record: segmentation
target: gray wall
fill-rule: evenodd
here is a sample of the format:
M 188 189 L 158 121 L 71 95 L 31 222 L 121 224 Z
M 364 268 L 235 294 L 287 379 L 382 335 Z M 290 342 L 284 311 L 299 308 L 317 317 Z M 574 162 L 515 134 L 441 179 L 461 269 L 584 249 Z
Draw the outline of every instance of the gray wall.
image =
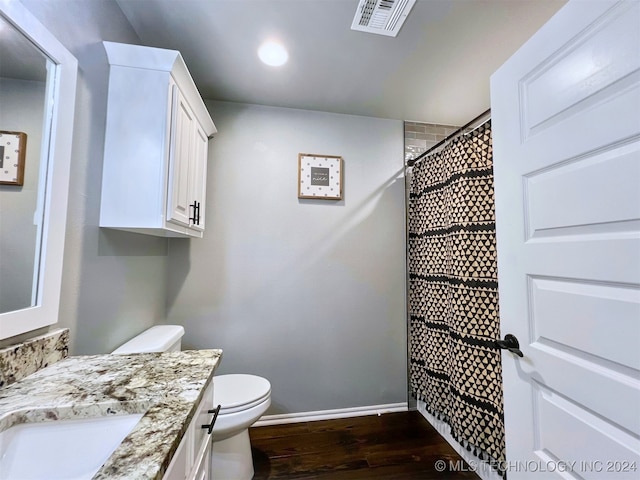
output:
M 127 43 L 139 43 L 138 38 L 115 2 L 76 0 L 55 1 L 47 0 L 22 0 L 24 5 L 56 36 L 77 59 L 79 63 L 67 226 L 59 326 L 71 328 L 71 354 L 88 354 L 108 352 L 163 317 L 165 312 L 165 281 L 167 240 L 133 234 L 102 230 L 98 227 L 102 169 L 102 160 L 108 79 L 108 65 L 101 41 L 106 40 Z
M 167 322 L 186 326 L 185 348 L 224 348 L 224 356 L 219 373 L 254 373 L 270 379 L 273 389 L 271 414 L 312 411 L 406 402 L 406 355 L 403 125 L 400 121 L 219 102 L 207 102 L 219 132 L 210 143 L 210 154 L 205 239 L 192 241 L 171 239 L 168 267 Z M 297 199 L 297 156 L 301 152 L 343 156 L 345 193 L 343 201 L 301 200 Z
M 250 372 L 268 377 L 274 386 L 272 414 L 406 402 L 405 240 L 404 231 L 403 130 L 399 121 L 223 103 L 210 103 L 212 115 L 220 131 L 211 144 L 206 237 L 202 240 L 169 240 L 121 232 L 102 230 L 98 227 L 108 70 L 101 40 L 140 43 L 115 2 L 23 0 L 25 4 L 80 61 L 60 319 L 60 325 L 71 328 L 73 354 L 105 353 L 154 323 L 182 323 L 186 328 L 185 348 L 225 348 L 220 372 Z M 345 164 L 345 200 L 334 202 L 297 199 L 297 154 L 303 152 L 344 156 Z
M 22 309 L 32 305 L 32 295 L 34 275 L 34 268 L 38 231 L 34 216 L 37 207 L 38 189 L 45 95 L 45 82 L 0 78 L 0 130 L 23 132 L 27 134 L 24 179 L 24 186 L 0 185 L 0 312 L 5 312 Z

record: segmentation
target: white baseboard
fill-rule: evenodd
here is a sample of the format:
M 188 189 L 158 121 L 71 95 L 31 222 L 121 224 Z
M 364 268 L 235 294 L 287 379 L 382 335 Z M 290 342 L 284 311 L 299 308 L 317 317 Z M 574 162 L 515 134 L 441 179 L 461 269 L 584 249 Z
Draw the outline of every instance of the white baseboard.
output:
M 450 426 L 443 421 L 438 419 L 426 411 L 426 405 L 424 401 L 417 400 L 417 409 L 423 416 L 454 449 L 468 464 L 467 470 L 472 470 L 483 480 L 502 480 L 495 470 L 493 470 L 489 464 L 483 461 L 468 451 L 453 438 L 450 432 Z
M 345 418 L 372 415 L 380 415 L 386 413 L 406 411 L 408 410 L 407 402 L 398 403 L 338 409 L 317 411 L 303 412 L 287 414 L 265 415 L 253 425 L 254 427 L 283 424 L 305 422 L 323 420 Z

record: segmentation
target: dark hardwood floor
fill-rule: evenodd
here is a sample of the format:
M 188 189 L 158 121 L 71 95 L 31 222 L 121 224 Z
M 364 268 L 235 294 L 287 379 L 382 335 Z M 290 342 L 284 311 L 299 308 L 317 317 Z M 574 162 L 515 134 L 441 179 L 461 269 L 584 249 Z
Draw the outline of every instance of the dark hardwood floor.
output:
M 402 412 L 380 415 L 250 428 L 255 472 L 254 480 L 291 479 L 352 480 L 356 479 L 387 480 L 472 479 L 480 479 L 469 467 L 457 468 L 466 465 L 455 451 L 418 412 Z M 447 467 L 442 473 L 435 468 L 437 460 L 444 460 Z

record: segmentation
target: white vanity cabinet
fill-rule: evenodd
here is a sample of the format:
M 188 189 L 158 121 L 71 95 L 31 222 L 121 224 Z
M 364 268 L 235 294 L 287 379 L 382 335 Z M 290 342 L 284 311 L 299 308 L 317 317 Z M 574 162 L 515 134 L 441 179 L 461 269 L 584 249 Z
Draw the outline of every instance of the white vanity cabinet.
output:
M 189 426 L 162 480 L 207 480 L 211 479 L 210 464 L 210 457 L 212 444 L 210 431 L 205 426 L 211 424 L 213 417 L 213 380 L 207 389 Z
M 171 50 L 109 42 L 103 42 L 110 65 L 100 218 L 100 226 L 160 236 L 185 237 L 203 237 L 208 144 L 209 138 L 217 131 L 179 52 Z

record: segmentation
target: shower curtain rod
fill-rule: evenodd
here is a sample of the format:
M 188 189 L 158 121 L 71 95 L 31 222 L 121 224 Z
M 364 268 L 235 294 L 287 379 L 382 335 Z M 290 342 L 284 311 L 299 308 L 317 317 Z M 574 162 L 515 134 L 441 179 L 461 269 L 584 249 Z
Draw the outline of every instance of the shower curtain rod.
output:
M 446 143 L 447 142 L 465 132 L 464 130 L 475 124 L 478 121 L 491 113 L 491 109 L 489 109 L 479 115 L 466 124 L 461 127 L 427 150 L 414 159 L 411 159 L 406 162 L 406 166 L 410 167 L 427 156 L 430 153 Z

